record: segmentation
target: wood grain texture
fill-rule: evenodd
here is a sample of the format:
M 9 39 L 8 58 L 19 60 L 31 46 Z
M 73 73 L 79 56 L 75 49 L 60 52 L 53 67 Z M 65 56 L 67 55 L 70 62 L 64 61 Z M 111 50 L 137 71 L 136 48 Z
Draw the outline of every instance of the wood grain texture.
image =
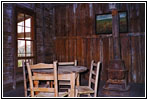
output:
M 121 54 L 123 61 L 124 59 L 125 65 L 125 69 L 128 70 L 128 81 L 130 82 L 132 78 L 131 77 L 131 70 L 132 72 L 131 67 L 131 52 L 130 54 L 131 50 L 131 44 L 130 46 L 131 42 L 130 37 L 124 37 L 120 38 L 121 40 L 122 45 L 121 46 Z
M 78 3 L 76 4 L 70 4 L 66 6 L 59 6 L 55 7 L 55 14 L 54 12 L 55 20 L 55 26 L 54 30 L 56 39 L 56 51 L 57 59 L 63 61 L 72 61 L 75 59 L 79 60 L 78 61 L 78 65 L 83 65 L 87 67 L 88 69 L 90 68 L 91 60 L 100 61 L 102 62 L 101 79 L 102 80 L 106 80 L 107 78 L 107 73 L 106 69 L 108 68 L 108 63 L 113 57 L 113 43 L 112 34 L 102 34 L 96 35 L 95 32 L 95 15 L 98 14 L 111 13 L 109 9 L 108 8 L 108 4 L 103 4 L 99 3 L 87 4 L 89 3 L 83 4 Z M 127 68 L 128 70 L 128 78 L 129 82 L 142 83 L 146 80 L 144 80 L 145 74 L 145 66 L 144 62 L 145 58 L 145 48 L 144 50 L 145 44 L 144 40 L 145 36 L 145 27 L 144 29 L 145 20 L 143 16 L 146 14 L 144 13 L 145 9 L 144 10 L 145 5 L 143 4 L 137 4 L 131 3 L 133 4 L 127 3 L 129 4 L 120 4 L 119 11 L 126 11 L 128 15 L 128 33 L 121 33 L 120 35 L 121 39 L 121 56 L 125 63 L 126 70 Z M 60 52 L 66 52 L 62 54 L 66 57 L 59 58 L 61 57 L 61 56 Z M 59 18 L 63 16 L 65 18 Z M 89 74 L 86 74 L 86 78 L 87 76 Z M 67 31 L 62 31 L 62 30 L 66 30 Z M 63 26 L 60 25 L 62 24 Z M 65 29 L 64 27 L 65 24 Z

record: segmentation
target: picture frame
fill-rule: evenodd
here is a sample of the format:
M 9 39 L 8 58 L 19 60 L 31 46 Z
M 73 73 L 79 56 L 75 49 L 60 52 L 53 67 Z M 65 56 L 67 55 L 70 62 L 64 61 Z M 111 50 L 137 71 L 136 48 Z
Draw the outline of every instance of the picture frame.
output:
M 106 13 L 108 14 L 97 14 L 95 18 L 95 28 L 96 34 L 111 34 L 112 32 L 112 14 L 110 13 Z M 121 11 L 123 12 L 119 12 L 119 17 L 120 15 L 119 20 L 119 33 L 127 33 L 128 31 L 128 27 L 127 16 L 127 12 L 125 11 Z

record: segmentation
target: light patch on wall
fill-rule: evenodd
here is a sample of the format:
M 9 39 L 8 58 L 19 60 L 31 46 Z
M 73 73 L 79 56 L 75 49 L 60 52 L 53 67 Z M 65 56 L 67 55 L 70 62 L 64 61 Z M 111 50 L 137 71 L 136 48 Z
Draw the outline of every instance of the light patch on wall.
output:
M 136 75 L 134 71 L 133 76 L 133 80 L 136 81 Z
M 77 7 L 77 2 L 75 5 L 74 3 L 73 11 L 75 15 Z
M 8 36 L 8 43 L 11 43 L 12 37 L 10 36 Z
M 43 51 L 45 49 L 42 47 L 40 47 L 40 50 Z
M 56 37 L 53 37 L 53 40 L 56 40 Z
M 136 8 L 136 15 L 139 16 L 139 10 L 137 9 L 140 9 L 139 5 L 137 3 Z
M 6 12 L 9 18 L 10 17 L 11 19 L 12 15 L 11 17 L 12 13 L 12 10 L 11 9 L 7 9 Z
M 89 4 L 90 12 L 90 17 L 92 17 L 93 13 L 93 4 L 91 4 L 93 3 Z
M 26 8 L 33 9 L 35 6 L 35 4 L 27 3 L 19 3 L 16 5 L 25 6 Z

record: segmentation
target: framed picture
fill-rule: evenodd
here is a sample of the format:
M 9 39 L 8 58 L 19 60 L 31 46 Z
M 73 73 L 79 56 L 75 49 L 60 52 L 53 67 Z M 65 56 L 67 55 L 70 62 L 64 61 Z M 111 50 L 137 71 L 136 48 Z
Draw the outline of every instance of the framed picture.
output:
M 110 13 L 111 14 L 106 14 L 96 15 L 95 21 L 96 25 L 95 24 L 96 28 L 96 34 L 111 34 L 112 32 L 112 14 Z M 127 20 L 127 12 L 119 12 L 119 18 L 120 16 L 119 21 L 120 19 L 119 26 L 119 32 L 122 33 L 126 33 L 128 31 Z

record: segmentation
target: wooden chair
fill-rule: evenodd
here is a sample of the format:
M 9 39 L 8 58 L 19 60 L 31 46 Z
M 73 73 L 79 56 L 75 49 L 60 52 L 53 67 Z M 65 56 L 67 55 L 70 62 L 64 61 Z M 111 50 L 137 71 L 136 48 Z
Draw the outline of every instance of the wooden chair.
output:
M 28 62 L 30 66 L 31 64 L 32 66 L 32 62 L 28 60 L 29 61 L 24 62 L 26 61 L 22 61 L 23 72 L 24 84 L 24 93 L 25 97 L 30 97 L 30 91 L 29 82 L 29 78 L 27 69 L 26 62 Z M 49 84 L 43 84 L 40 86 L 45 87 L 49 87 Z
M 77 60 L 73 61 L 75 62 L 58 62 L 58 66 L 62 67 L 63 66 L 77 66 Z M 62 80 L 59 81 L 59 86 L 70 86 L 70 81 Z M 62 89 L 70 89 L 67 87 L 63 88 L 59 88 Z
M 58 82 L 57 75 L 57 62 L 56 61 L 52 63 L 54 64 L 47 64 L 41 63 L 33 65 L 29 65 L 29 63 L 27 63 L 27 67 L 29 78 L 30 87 L 31 97 L 59 97 L 57 96 L 62 97 L 68 95 L 68 92 L 58 92 L 58 84 L 57 80 Z M 53 77 L 54 81 L 54 88 L 52 87 L 53 88 L 49 87 L 48 88 L 46 87 L 39 87 L 41 86 L 35 87 L 33 83 L 35 81 L 41 80 L 42 79 L 43 81 L 43 77 L 41 76 L 36 76 L 32 74 L 32 70 L 35 69 L 49 69 L 49 68 L 54 70 L 53 76 L 54 78 Z M 34 91 L 35 93 L 37 90 L 38 94 L 35 95 Z
M 94 63 L 94 59 L 91 63 L 91 66 L 89 78 L 89 85 L 87 86 L 77 86 L 76 89 L 76 97 L 79 96 L 81 95 L 79 94 L 85 94 L 89 96 L 92 96 L 89 94 L 94 94 L 94 97 L 98 96 L 97 95 L 98 81 L 99 76 L 100 62 L 96 63 L 98 64 Z M 94 86 L 93 88 L 91 87 Z

